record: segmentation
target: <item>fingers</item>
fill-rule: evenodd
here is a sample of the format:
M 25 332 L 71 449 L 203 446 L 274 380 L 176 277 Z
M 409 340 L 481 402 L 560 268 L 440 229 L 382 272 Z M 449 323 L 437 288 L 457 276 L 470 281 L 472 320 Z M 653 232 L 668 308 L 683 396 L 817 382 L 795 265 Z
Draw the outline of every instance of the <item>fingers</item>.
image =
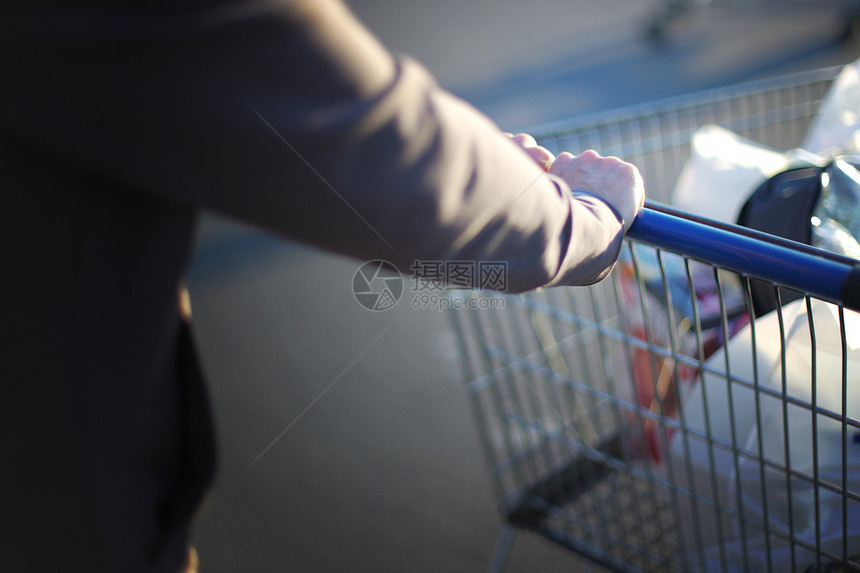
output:
M 542 147 L 538 146 L 538 147 L 529 148 L 525 149 L 526 153 L 545 171 L 548 173 L 555 159 L 551 152 Z
M 644 203 L 644 185 L 641 175 L 636 167 L 616 157 L 603 157 L 591 149 L 577 156 L 564 152 L 559 155 L 551 166 L 549 172 L 564 179 L 571 188 L 592 192 L 600 197 L 617 211 L 621 217 L 626 233 Z
M 550 168 L 549 172 L 566 180 L 570 179 L 582 182 L 587 185 L 598 175 L 607 175 L 616 170 L 623 165 L 629 165 L 615 157 L 603 157 L 593 150 L 588 150 L 579 155 L 574 155 L 568 152 L 563 152 L 558 155 Z M 594 192 L 592 188 L 577 187 L 575 188 Z
M 636 167 L 614 156 L 604 157 L 594 150 L 588 150 L 579 155 L 563 152 L 556 157 L 544 147 L 539 146 L 532 136 L 524 133 L 514 134 L 506 133 L 508 137 L 522 149 L 544 170 L 565 180 L 571 188 L 591 192 L 600 197 L 614 209 L 621 218 L 626 233 L 644 203 L 644 185 L 641 175 Z
M 566 151 L 559 154 L 551 166 L 549 172 L 550 173 L 564 178 L 563 173 L 570 169 L 571 162 L 576 158 L 576 156 Z
M 520 133 L 515 135 L 506 132 L 506 135 L 512 139 L 512 141 L 522 148 L 543 170 L 548 172 L 556 158 L 549 150 L 537 144 L 536 140 L 530 135 L 524 133 Z
M 533 147 L 537 147 L 538 145 L 535 139 L 531 135 L 523 133 L 518 134 L 510 136 L 514 142 L 522 147 L 526 148 Z

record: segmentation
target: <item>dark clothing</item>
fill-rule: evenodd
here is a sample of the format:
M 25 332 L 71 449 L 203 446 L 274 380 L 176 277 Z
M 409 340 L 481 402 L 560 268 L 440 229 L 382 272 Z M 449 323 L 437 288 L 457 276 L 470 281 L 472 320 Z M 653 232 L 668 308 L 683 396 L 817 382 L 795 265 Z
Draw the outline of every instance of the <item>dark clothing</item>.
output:
M 61 3 L 32 2 L 0 11 L 0 186 L 4 200 L 0 213 L 4 280 L 0 292 L 0 461 L 0 570 L 173 571 L 182 563 L 190 518 L 212 473 L 211 438 L 202 387 L 193 372 L 189 340 L 177 313 L 177 286 L 187 265 L 197 212 L 207 208 L 347 256 L 389 260 L 405 271 L 416 260 L 507 261 L 509 290 L 524 290 L 550 284 L 588 284 L 606 276 L 619 251 L 622 225 L 609 206 L 589 194 L 572 195 L 563 182 L 546 175 L 478 112 L 437 87 L 421 67 L 408 59 L 394 60 L 336 1 L 314 0 L 276 4 L 182 2 L 147 7 L 94 2 Z
M 5 205 L 0 211 L 4 277 L 0 287 L 0 383 L 3 389 L 0 417 L 0 571 L 174 571 L 187 553 L 188 520 L 213 472 L 211 432 L 188 334 L 177 314 L 177 282 L 186 264 L 192 237 L 194 211 L 147 195 L 5 140 L 0 148 Z

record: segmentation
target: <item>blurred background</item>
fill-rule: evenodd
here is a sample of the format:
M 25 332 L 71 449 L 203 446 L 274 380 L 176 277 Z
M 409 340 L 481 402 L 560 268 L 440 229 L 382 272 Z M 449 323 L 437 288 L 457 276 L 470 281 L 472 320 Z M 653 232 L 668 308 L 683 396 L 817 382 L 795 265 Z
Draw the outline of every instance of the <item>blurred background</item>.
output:
M 327 255 L 214 217 L 205 218 L 189 277 L 196 331 L 216 413 L 221 451 L 220 475 L 201 517 L 196 537 L 203 572 L 478 571 L 486 569 L 502 526 L 465 391 L 449 317 L 435 310 L 410 308 L 408 287 L 401 303 L 383 313 L 365 310 L 352 296 L 353 277 L 361 262 Z M 347 3 L 393 52 L 410 55 L 425 64 L 444 86 L 472 103 L 509 131 L 529 131 L 583 114 L 795 71 L 848 63 L 860 56 L 860 43 L 850 37 L 851 23 L 842 10 L 849 2 L 697 2 L 678 18 L 663 23 L 658 17 L 677 2 L 634 0 L 569 1 L 451 0 L 352 0 Z M 585 565 L 572 555 L 528 534 L 519 534 L 506 571 L 577 571 Z

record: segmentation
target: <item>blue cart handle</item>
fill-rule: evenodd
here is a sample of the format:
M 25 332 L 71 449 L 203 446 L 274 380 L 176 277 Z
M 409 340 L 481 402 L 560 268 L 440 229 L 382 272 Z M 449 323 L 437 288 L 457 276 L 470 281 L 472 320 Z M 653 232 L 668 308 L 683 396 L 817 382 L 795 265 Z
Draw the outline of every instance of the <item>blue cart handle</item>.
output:
M 702 218 L 659 204 L 647 202 L 632 225 L 627 236 L 635 240 L 746 274 L 788 287 L 856 311 L 860 311 L 860 261 L 744 227 L 726 224 Z

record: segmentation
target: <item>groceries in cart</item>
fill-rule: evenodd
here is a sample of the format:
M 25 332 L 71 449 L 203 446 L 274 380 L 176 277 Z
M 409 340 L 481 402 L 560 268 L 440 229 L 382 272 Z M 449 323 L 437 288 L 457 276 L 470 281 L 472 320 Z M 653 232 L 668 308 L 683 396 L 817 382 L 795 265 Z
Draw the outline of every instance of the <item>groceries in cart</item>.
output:
M 784 151 L 776 150 L 754 142 L 718 125 L 703 125 L 692 134 L 690 156 L 685 163 L 671 196 L 671 204 L 684 211 L 726 223 L 737 223 L 744 205 L 759 186 L 770 178 L 787 171 L 805 168 L 822 168 L 842 157 L 844 162 L 853 163 L 852 156 L 860 156 L 860 59 L 844 68 L 831 86 L 820 108 L 813 119 L 800 147 Z M 856 206 L 852 198 L 839 196 L 842 207 L 850 211 Z
M 769 559 L 773 570 L 784 571 L 804 569 L 816 560 L 813 553 L 801 549 L 792 557 L 789 546 L 779 537 L 794 537 L 814 546 L 818 534 L 822 547 L 834 554 L 841 554 L 843 505 L 841 497 L 819 487 L 818 493 L 808 480 L 787 478 L 781 468 L 841 485 L 844 470 L 848 490 L 860 490 L 860 444 L 849 440 L 843 463 L 842 423 L 837 419 L 846 401 L 848 417 L 860 420 L 860 314 L 844 310 L 846 346 L 844 371 L 839 310 L 835 305 L 813 299 L 795 301 L 754 321 L 731 339 L 724 352 L 715 353 L 706 363 L 702 376 L 683 400 L 685 432 L 673 435 L 669 470 L 676 484 L 688 489 L 705 502 L 695 503 L 685 497 L 679 500 L 682 546 L 703 570 L 721 570 L 720 555 L 739 570 L 767 570 Z M 848 503 L 847 514 L 849 555 L 860 553 L 860 504 Z M 832 415 L 811 415 L 810 404 Z M 768 540 L 762 533 L 767 527 L 772 534 Z M 727 382 L 726 371 L 730 371 L 732 383 Z
M 655 416 L 678 417 L 679 386 L 688 386 L 696 380 L 698 373 L 694 363 L 678 363 L 672 356 L 680 355 L 693 359 L 701 353 L 705 359 L 726 342 L 721 319 L 725 313 L 729 337 L 749 322 L 749 316 L 741 283 L 736 275 L 723 271 L 716 271 L 712 266 L 687 260 L 670 253 L 665 253 L 640 243 L 632 243 L 619 259 L 618 270 L 622 304 L 625 310 L 625 332 L 644 344 L 630 348 L 633 381 L 638 405 L 655 415 L 643 420 L 644 447 L 653 461 L 660 462 L 665 458 L 663 452 L 672 431 L 658 426 Z
M 691 139 L 691 154 L 684 166 L 672 193 L 671 201 L 672 205 L 686 212 L 727 223 L 735 223 L 745 202 L 753 190 L 767 179 L 781 172 L 795 168 L 824 165 L 824 159 L 801 148 L 780 152 L 754 142 L 717 125 L 708 124 L 695 131 Z
M 627 334 L 643 341 L 643 345 L 631 349 L 632 371 L 638 404 L 658 416 L 678 417 L 678 394 L 699 377 L 696 360 L 706 360 L 750 321 L 745 290 L 738 275 L 633 242 L 620 258 L 619 273 Z M 788 168 L 767 179 L 751 194 L 706 193 L 702 201 L 706 203 L 719 196 L 725 202 L 702 206 L 694 205 L 688 189 L 695 185 L 686 167 L 678 186 L 688 209 L 719 216 L 731 222 L 860 259 L 860 171 L 843 157 L 822 166 L 812 165 L 811 155 L 795 150 L 789 159 L 738 138 L 715 126 L 707 126 L 692 143 L 712 152 L 715 140 L 729 145 L 725 148 L 738 162 L 711 160 L 709 169 L 719 164 L 724 175 L 717 178 L 720 186 L 730 190 L 733 185 L 742 188 L 767 174 L 766 170 L 754 169 L 749 157 L 771 160 L 771 167 Z M 750 285 L 754 316 L 761 316 L 773 311 L 777 305 L 773 287 L 753 278 Z M 654 461 L 661 462 L 664 445 L 671 436 L 671 429 L 659 431 L 653 418 L 646 418 L 644 425 L 644 444 Z M 703 173 L 702 155 L 694 153 L 690 160 L 699 174 Z M 799 294 L 783 290 L 780 294 L 782 305 L 798 298 Z M 681 364 L 671 357 L 679 354 L 690 359 Z M 736 170 L 726 165 L 739 165 Z
M 833 554 L 860 555 L 860 503 L 846 500 L 839 490 L 860 491 L 860 443 L 850 435 L 859 433 L 839 420 L 842 415 L 860 421 L 860 314 L 754 279 L 749 286 L 754 318 L 750 324 L 744 286 L 722 278 L 728 342 L 708 334 L 707 311 L 700 311 L 701 347 L 687 350 L 697 342 L 674 341 L 681 353 L 704 361 L 697 371 L 677 370 L 664 414 L 682 421 L 683 431 L 668 432 L 669 460 L 663 470 L 673 483 L 691 492 L 677 501 L 682 547 L 697 570 L 720 571 L 727 562 L 732 570 L 805 570 L 818 560 L 812 547 Z M 782 153 L 759 145 L 716 126 L 704 126 L 693 135 L 691 155 L 675 188 L 673 203 L 689 211 L 728 223 L 735 223 L 860 260 L 860 160 L 852 156 L 860 147 L 860 75 L 856 64 L 847 67 L 833 85 L 801 148 Z M 694 273 L 686 272 L 687 291 L 662 307 L 665 314 L 681 317 L 673 329 L 680 335 L 691 310 L 678 308 L 675 299 L 687 305 L 699 297 Z M 669 266 L 652 291 L 674 292 L 671 282 L 677 279 Z M 834 485 L 832 490 L 813 486 L 820 480 Z M 648 383 L 659 395 L 661 385 Z M 642 329 L 635 319 L 631 330 Z

